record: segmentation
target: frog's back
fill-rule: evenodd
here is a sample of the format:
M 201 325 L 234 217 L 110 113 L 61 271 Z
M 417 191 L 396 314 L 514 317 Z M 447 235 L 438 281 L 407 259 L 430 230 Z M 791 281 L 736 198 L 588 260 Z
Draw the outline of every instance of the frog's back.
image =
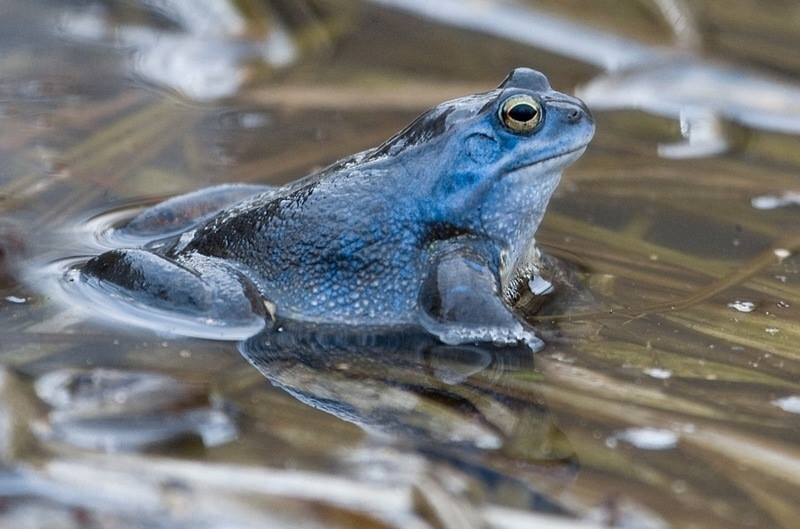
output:
M 169 258 L 179 260 L 198 254 L 231 263 L 248 275 L 265 297 L 288 313 L 309 315 L 308 297 L 314 297 L 313 305 L 322 310 L 348 311 L 350 318 L 388 317 L 411 312 L 415 298 L 411 293 L 419 289 L 423 233 L 418 223 L 391 207 L 392 198 L 376 193 L 371 179 L 361 180 L 363 176 L 344 171 L 324 179 L 312 178 L 283 192 L 254 198 L 219 214 L 198 228 L 188 243 L 179 243 L 166 254 Z M 380 307 L 380 314 L 369 307 Z

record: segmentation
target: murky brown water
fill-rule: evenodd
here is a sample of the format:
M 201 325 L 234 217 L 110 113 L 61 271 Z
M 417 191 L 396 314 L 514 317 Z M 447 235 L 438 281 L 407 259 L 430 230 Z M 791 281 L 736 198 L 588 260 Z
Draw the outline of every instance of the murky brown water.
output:
M 800 208 L 786 192 L 800 192 L 799 30 L 800 8 L 790 1 L 671 2 L 667 1 L 529 2 L 508 16 L 509 2 L 469 2 L 449 14 L 421 12 L 417 1 L 201 1 L 186 11 L 178 0 L 136 3 L 8 1 L 0 5 L 0 353 L 2 364 L 0 415 L 0 525 L 10 527 L 260 527 L 457 528 L 592 527 L 798 527 L 800 501 Z M 423 339 L 267 344 L 257 338 L 246 344 L 179 339 L 110 324 L 59 300 L 55 276 L 65 260 L 98 252 L 104 243 L 96 234 L 114 215 L 173 194 L 228 181 L 280 183 L 387 138 L 431 103 L 494 86 L 517 64 L 544 70 L 558 90 L 582 89 L 594 106 L 599 131 L 588 153 L 567 174 L 539 235 L 544 249 L 575 267 L 578 286 L 535 318 L 549 346 L 533 358 L 521 351 L 436 347 Z M 512 18 L 573 30 L 556 39 L 513 28 Z M 634 61 L 622 74 L 606 63 Z

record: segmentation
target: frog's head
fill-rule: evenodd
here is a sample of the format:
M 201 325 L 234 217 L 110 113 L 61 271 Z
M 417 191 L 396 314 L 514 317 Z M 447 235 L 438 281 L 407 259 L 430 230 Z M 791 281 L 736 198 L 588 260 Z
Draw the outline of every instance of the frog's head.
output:
M 579 158 L 594 134 L 594 124 L 588 109 L 580 100 L 552 90 L 545 75 L 531 69 L 517 68 L 495 90 L 442 103 L 421 116 L 407 128 L 377 150 L 381 154 L 400 158 L 422 203 L 422 207 L 432 220 L 470 226 L 513 246 L 522 238 L 532 238 L 564 168 Z

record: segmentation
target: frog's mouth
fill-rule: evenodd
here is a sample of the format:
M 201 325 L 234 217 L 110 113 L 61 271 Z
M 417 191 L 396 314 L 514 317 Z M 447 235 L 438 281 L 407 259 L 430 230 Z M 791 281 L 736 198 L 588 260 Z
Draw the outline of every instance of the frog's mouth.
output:
M 524 163 L 510 169 L 507 174 L 523 172 L 534 169 L 538 172 L 546 172 L 557 166 L 566 167 L 581 157 L 588 146 L 584 145 L 573 149 L 530 162 Z

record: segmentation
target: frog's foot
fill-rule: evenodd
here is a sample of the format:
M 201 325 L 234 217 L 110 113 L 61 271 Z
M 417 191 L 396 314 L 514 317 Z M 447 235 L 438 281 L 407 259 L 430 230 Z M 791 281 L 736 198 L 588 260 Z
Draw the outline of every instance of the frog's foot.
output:
M 425 329 L 435 335 L 446 344 L 455 345 L 473 342 L 492 342 L 500 344 L 516 344 L 524 341 L 534 352 L 540 350 L 544 344 L 527 325 L 518 319 L 500 297 L 498 281 L 482 257 L 470 251 L 454 250 L 439 257 L 433 270 L 423 285 L 420 297 L 420 304 L 424 312 L 420 322 Z
M 478 325 L 456 322 L 443 322 L 434 320 L 427 322 L 423 322 L 423 326 L 430 332 L 436 336 L 444 343 L 450 345 L 458 345 L 472 343 L 492 343 L 504 345 L 513 345 L 524 343 L 535 353 L 544 347 L 545 343 L 531 331 L 526 331 L 524 327 L 517 323 L 517 325 L 499 326 Z
M 220 260 L 199 255 L 191 255 L 180 261 L 174 261 L 148 251 L 136 249 L 122 249 L 107 252 L 88 261 L 75 275 L 90 301 L 104 314 L 150 328 L 184 336 L 215 339 L 238 340 L 251 336 L 264 328 L 268 316 L 264 301 L 255 287 L 243 274 Z
M 167 237 L 187 230 L 224 209 L 248 197 L 267 192 L 274 191 L 276 187 L 264 185 L 234 184 L 224 184 L 199 190 L 172 198 L 142 211 L 125 225 L 115 230 L 115 235 L 126 238 L 146 240 Z

